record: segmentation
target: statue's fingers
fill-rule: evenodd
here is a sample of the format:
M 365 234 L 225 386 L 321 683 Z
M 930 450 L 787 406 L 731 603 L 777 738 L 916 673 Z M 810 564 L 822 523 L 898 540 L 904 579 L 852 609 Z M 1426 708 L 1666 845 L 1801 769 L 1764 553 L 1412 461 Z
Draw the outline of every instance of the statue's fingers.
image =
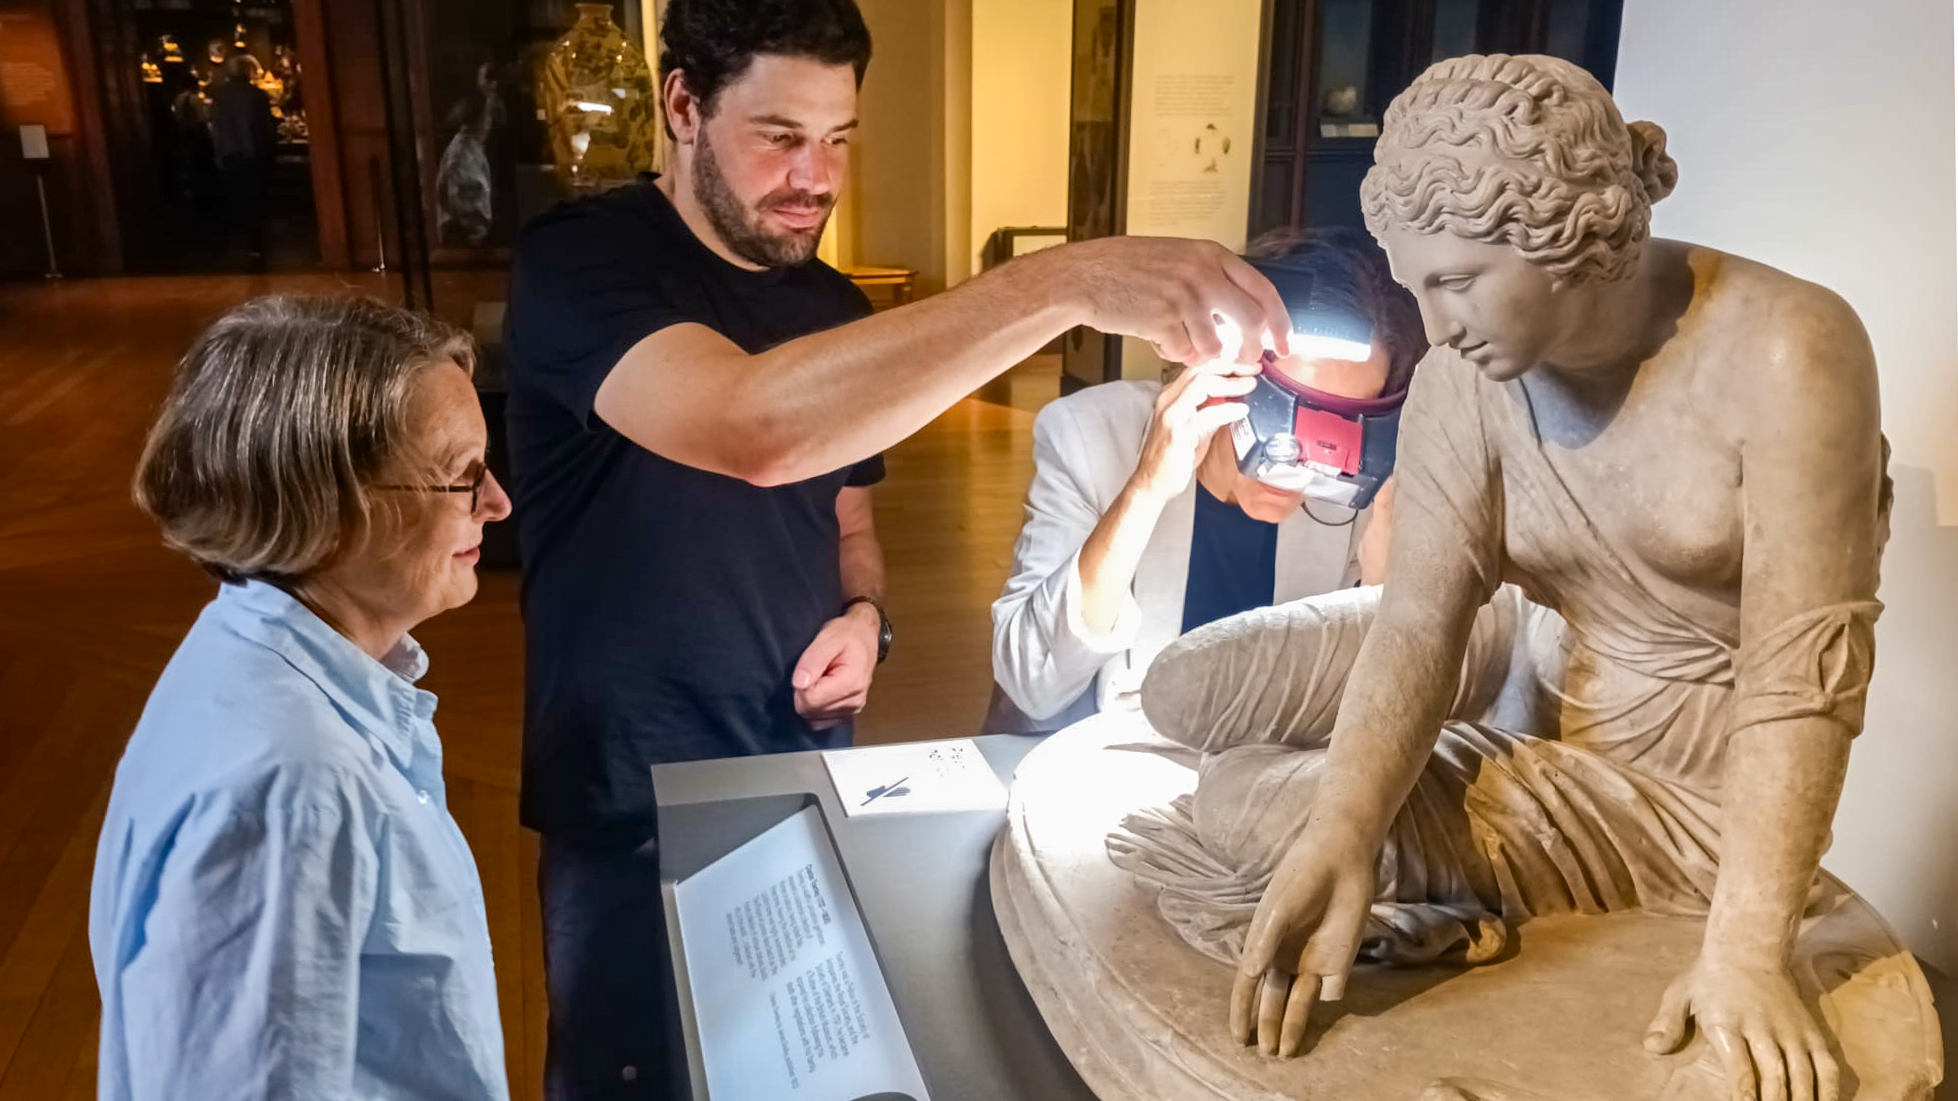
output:
M 1749 1028 L 1747 1039 L 1747 1046 L 1754 1069 L 1760 1101 L 1788 1101 L 1788 1087 L 1789 1069 L 1781 1046 L 1765 1028 Z
M 1716 1054 L 1729 1087 L 1729 1101 L 1759 1101 L 1757 1079 L 1753 1062 L 1745 1043 L 1725 1026 L 1707 1025 L 1703 1019 L 1702 1026 L 1710 1046 Z
M 1804 1039 L 1784 1045 L 1786 1060 L 1790 1101 L 1816 1101 L 1816 1075 L 1812 1050 L 1808 1041 Z
M 1320 1000 L 1334 1002 L 1342 1000 L 1345 986 L 1349 975 L 1348 971 L 1336 974 L 1320 976 Z
M 1302 1051 L 1305 1034 L 1318 993 L 1317 976 L 1301 975 L 1293 982 L 1288 996 L 1280 1034 L 1278 1055 L 1282 1058 L 1294 1058 Z
M 1252 917 L 1238 963 L 1239 973 L 1259 980 L 1270 970 L 1280 964 L 1280 954 L 1284 951 L 1286 967 L 1296 962 L 1292 950 L 1287 950 L 1286 941 L 1292 936 L 1292 930 L 1303 927 L 1303 918 L 1286 902 L 1282 868 L 1267 889 Z
M 1261 1053 L 1268 1056 L 1277 1055 L 1288 995 L 1294 983 L 1293 976 L 1274 968 L 1266 971 L 1261 983 L 1258 1014 L 1258 1045 Z
M 1347 976 L 1356 957 L 1365 922 L 1371 908 L 1363 903 L 1359 905 L 1332 905 L 1308 941 L 1302 956 L 1301 971 L 1324 978 L 1320 996 L 1325 1001 L 1337 1001 L 1342 997 Z
M 1809 1042 L 1810 1058 L 1816 1081 L 1816 1101 L 1840 1101 L 1840 1069 L 1827 1041 L 1817 1034 Z
M 1669 985 L 1664 993 L 1659 1010 L 1648 1027 L 1644 1042 L 1647 1052 L 1658 1055 L 1670 1054 L 1679 1050 L 1686 1038 L 1690 1002 L 1686 977 L 1682 976 Z
M 1253 1043 L 1257 1000 L 1262 981 L 1262 974 L 1247 974 L 1240 971 L 1236 978 L 1231 998 L 1230 1015 L 1231 1034 L 1239 1045 L 1248 1045 Z

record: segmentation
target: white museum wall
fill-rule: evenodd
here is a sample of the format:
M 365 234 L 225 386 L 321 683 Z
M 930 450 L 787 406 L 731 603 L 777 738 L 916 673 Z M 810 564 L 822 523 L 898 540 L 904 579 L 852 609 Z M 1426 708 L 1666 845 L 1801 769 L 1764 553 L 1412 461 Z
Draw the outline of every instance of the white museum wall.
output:
M 1681 171 L 1678 190 L 1655 210 L 1655 232 L 1740 253 L 1837 290 L 1858 310 L 1870 333 L 1880 368 L 1885 431 L 1893 445 L 1897 500 L 1880 595 L 1887 607 L 1877 631 L 1878 669 L 1825 865 L 1882 909 L 1917 953 L 1946 972 L 1958 969 L 1958 652 L 1958 166 L 1954 146 L 1954 25 L 1950 0 L 1721 0 L 1626 0 L 1615 96 L 1627 119 L 1650 119 L 1665 127 Z
M 1215 0 L 1199 5 L 1180 0 L 1136 0 L 1132 17 L 1131 51 L 1124 80 L 1128 85 L 1125 233 L 1138 236 L 1169 236 L 1214 240 L 1235 251 L 1244 247 L 1250 206 L 1253 154 L 1259 114 L 1257 92 L 1264 0 Z M 1131 337 L 1123 339 L 1122 375 L 1130 379 L 1157 379 L 1166 367 L 1147 342 Z

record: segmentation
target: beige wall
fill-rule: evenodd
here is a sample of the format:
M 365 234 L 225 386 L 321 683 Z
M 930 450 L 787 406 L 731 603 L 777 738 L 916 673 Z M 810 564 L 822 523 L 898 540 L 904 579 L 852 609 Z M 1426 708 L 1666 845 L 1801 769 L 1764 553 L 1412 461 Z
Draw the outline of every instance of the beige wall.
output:
M 974 0 L 972 11 L 971 198 L 969 246 L 964 255 L 968 272 L 979 271 L 979 255 L 992 231 L 1005 226 L 1064 226 L 1066 222 L 1072 0 Z
M 1896 512 L 1879 595 L 1887 605 L 1877 635 L 1878 669 L 1826 865 L 1879 906 L 1919 954 L 1944 969 L 1958 968 L 1958 675 L 1958 397 L 1958 174 L 1954 170 L 1954 8 L 1937 0 L 1868 0 L 1851 11 L 1834 0 L 1632 0 L 1625 8 L 1616 92 L 1626 118 L 1651 118 L 1666 128 L 1681 172 L 1677 193 L 1655 210 L 1655 231 L 1747 255 L 1833 288 L 1856 308 L 1869 330 L 1880 368 L 1885 429 L 1895 448 Z
M 945 125 L 937 140 L 943 152 L 943 169 L 935 182 L 942 196 L 943 244 L 937 282 L 939 288 L 956 285 L 971 274 L 970 253 L 983 243 L 983 238 L 974 241 L 971 231 L 974 199 L 973 170 L 974 161 L 973 126 L 979 86 L 975 84 L 973 31 L 977 7 L 989 7 L 1001 0 L 940 0 L 936 40 L 944 68 L 936 87 L 939 113 Z
M 839 214 L 836 253 L 842 264 L 897 265 L 917 269 L 921 295 L 954 285 L 978 271 L 978 255 L 991 231 L 1003 225 L 1062 225 L 1065 219 L 1071 0 L 858 0 L 873 36 L 874 56 L 859 103 L 863 127 L 853 152 L 853 193 Z
M 910 267 L 917 271 L 920 295 L 939 290 L 963 277 L 969 214 L 971 12 L 974 0 L 858 0 L 873 37 L 873 58 L 859 101 L 862 126 L 853 150 L 853 182 L 837 249 L 843 263 Z
M 1134 10 L 1129 102 L 1125 232 L 1141 236 L 1172 236 L 1214 240 L 1235 251 L 1245 245 L 1258 114 L 1257 89 L 1263 4 L 1260 0 L 1214 0 L 1200 7 L 1181 0 L 1135 0 Z M 1130 336 L 1122 340 L 1122 377 L 1129 379 L 1157 379 L 1168 366 L 1147 342 Z

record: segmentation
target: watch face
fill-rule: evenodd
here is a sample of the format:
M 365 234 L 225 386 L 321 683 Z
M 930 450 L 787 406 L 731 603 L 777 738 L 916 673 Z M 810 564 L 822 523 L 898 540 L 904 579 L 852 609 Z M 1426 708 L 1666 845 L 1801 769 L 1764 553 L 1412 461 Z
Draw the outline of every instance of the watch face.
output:
M 884 660 L 888 655 L 893 637 L 892 625 L 887 617 L 880 616 L 881 621 L 878 642 L 878 653 L 879 661 Z

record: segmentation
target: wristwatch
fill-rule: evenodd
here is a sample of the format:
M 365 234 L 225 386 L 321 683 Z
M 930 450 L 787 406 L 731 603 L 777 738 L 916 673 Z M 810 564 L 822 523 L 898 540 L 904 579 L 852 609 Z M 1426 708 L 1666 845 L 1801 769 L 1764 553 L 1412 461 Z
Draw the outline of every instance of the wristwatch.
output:
M 860 603 L 869 604 L 878 612 L 880 623 L 878 637 L 878 649 L 877 660 L 880 665 L 887 659 L 893 636 L 892 624 L 881 603 L 876 597 L 860 595 L 851 598 L 844 603 L 841 613 L 846 613 L 853 606 Z

